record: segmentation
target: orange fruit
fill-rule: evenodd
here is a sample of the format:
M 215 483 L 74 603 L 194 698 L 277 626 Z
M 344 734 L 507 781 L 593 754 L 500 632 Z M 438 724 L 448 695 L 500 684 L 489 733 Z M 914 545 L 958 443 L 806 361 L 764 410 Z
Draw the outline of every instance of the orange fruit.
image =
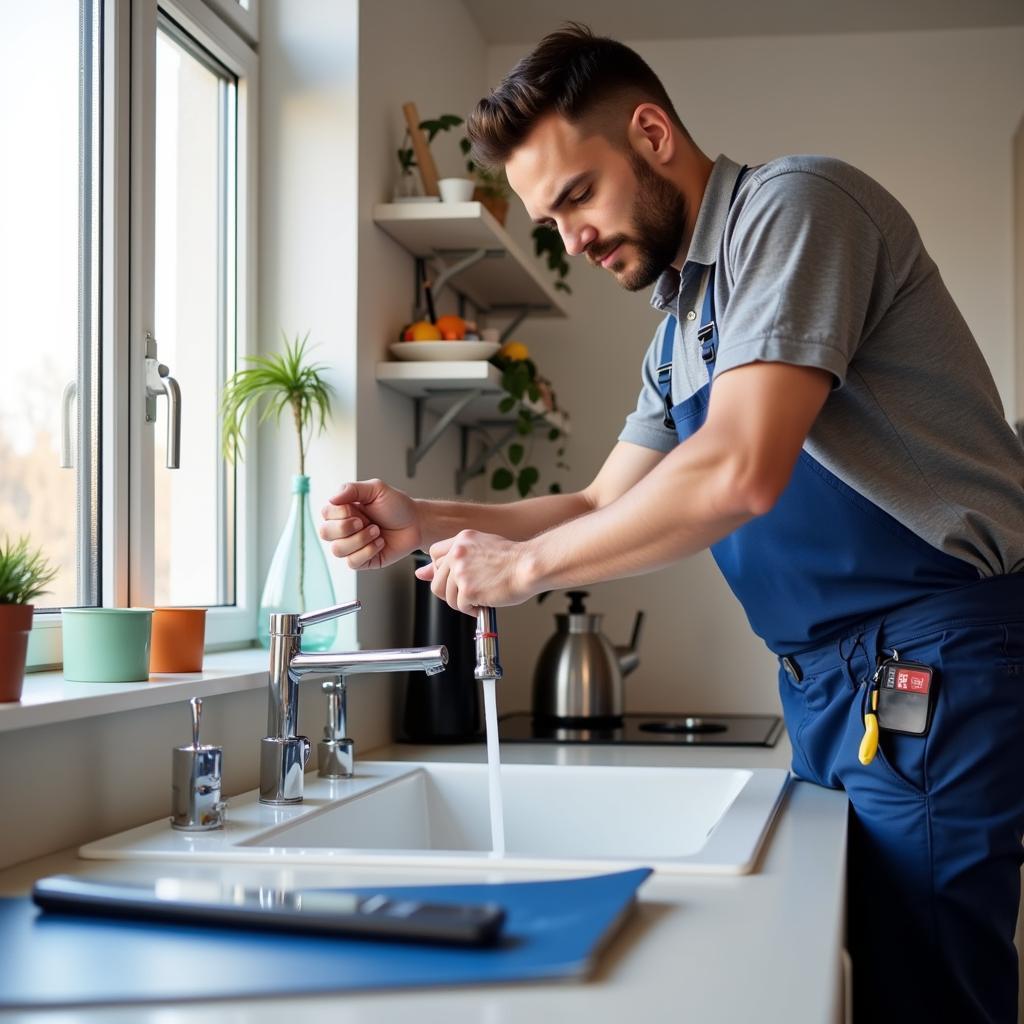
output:
M 418 321 L 410 326 L 407 332 L 411 336 L 409 340 L 414 341 L 433 341 L 442 339 L 442 335 L 437 326 L 426 321 Z
M 462 317 L 455 315 L 445 315 L 438 318 L 436 322 L 436 326 L 441 333 L 442 340 L 459 340 L 465 338 L 466 326 L 466 322 Z
M 498 354 L 507 359 L 513 361 L 521 361 L 529 358 L 529 351 L 526 345 L 520 342 L 511 340 L 504 343 L 501 347 Z

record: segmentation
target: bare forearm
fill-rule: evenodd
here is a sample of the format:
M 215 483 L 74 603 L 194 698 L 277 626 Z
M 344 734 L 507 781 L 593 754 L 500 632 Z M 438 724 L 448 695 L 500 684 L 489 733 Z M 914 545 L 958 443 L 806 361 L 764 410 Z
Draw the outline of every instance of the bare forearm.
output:
M 715 445 L 704 445 L 704 438 L 695 438 L 678 449 L 617 500 L 574 521 L 570 527 L 555 526 L 525 544 L 524 560 L 533 590 L 557 589 L 636 575 L 655 570 L 706 547 L 732 532 L 753 515 L 735 482 L 733 461 Z
M 417 499 L 416 504 L 420 519 L 424 548 L 468 529 L 494 534 L 516 541 L 526 540 L 548 529 L 562 525 L 590 511 L 593 507 L 581 492 L 547 495 L 501 504 L 485 504 L 456 501 Z

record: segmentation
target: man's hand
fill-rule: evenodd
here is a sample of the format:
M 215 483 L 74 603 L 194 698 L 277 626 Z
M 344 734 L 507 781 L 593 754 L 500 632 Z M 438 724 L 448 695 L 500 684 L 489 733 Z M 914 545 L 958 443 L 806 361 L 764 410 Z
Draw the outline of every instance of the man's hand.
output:
M 344 484 L 322 510 L 323 521 L 319 529 L 320 538 L 330 542 L 331 554 L 345 559 L 350 569 L 382 568 L 406 556 L 421 545 L 421 530 L 416 504 L 409 496 L 377 479 Z
M 415 574 L 420 580 L 430 581 L 432 592 L 452 607 L 474 617 L 481 606 L 499 607 L 520 604 L 538 591 L 531 588 L 524 557 L 525 545 L 496 535 L 470 530 L 464 530 L 453 537 L 436 543 L 429 548 L 431 563 L 416 570 Z

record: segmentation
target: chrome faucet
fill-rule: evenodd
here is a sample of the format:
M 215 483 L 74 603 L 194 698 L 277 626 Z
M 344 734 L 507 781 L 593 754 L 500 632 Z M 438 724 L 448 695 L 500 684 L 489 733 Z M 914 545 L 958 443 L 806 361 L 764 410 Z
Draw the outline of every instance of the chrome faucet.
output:
M 442 671 L 449 660 L 446 646 L 340 652 L 302 653 L 300 647 L 303 628 L 360 610 L 362 602 L 355 601 L 303 614 L 270 614 L 270 657 L 268 703 L 268 734 L 260 743 L 260 803 L 289 805 L 303 800 L 303 775 L 310 751 L 310 739 L 297 733 L 298 687 L 303 675 L 336 676 L 335 681 L 323 684 L 328 696 L 328 724 L 319 750 L 321 774 L 337 778 L 352 774 L 353 742 L 344 735 L 346 728 L 345 677 L 352 674 L 410 671 L 423 671 L 430 675 Z

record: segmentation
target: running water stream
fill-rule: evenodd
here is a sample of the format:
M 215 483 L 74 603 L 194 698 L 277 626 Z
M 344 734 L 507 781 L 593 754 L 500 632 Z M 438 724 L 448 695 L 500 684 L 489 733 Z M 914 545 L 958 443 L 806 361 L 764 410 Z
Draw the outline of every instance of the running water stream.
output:
M 503 807 L 503 796 L 501 783 L 500 756 L 496 701 L 496 679 L 486 677 L 482 682 L 484 703 L 488 769 L 490 818 L 492 845 L 492 855 L 498 857 L 505 856 L 505 845 Z
M 494 608 L 481 606 L 478 610 L 475 638 L 476 656 L 475 678 L 481 681 L 483 691 L 487 748 L 490 820 L 492 843 L 492 856 L 505 857 L 504 825 L 496 696 L 496 681 L 502 677 L 502 669 L 499 660 L 496 614 Z

